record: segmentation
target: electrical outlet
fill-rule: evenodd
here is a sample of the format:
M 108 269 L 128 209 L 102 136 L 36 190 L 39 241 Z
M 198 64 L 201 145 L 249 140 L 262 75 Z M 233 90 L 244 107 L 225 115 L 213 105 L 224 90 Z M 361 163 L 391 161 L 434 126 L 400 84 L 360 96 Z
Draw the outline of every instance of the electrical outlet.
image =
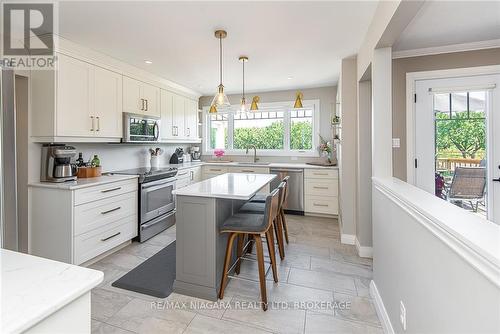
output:
M 403 301 L 400 301 L 400 322 L 402 327 L 405 332 L 406 330 L 406 309 L 404 304 Z

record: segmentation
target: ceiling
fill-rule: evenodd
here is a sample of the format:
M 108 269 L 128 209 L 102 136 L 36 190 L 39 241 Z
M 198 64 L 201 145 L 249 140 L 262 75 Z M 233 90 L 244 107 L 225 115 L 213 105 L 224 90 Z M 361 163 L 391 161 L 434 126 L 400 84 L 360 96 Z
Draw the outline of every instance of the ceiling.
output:
M 60 2 L 59 11 L 59 34 L 66 38 L 156 74 L 206 95 L 214 94 L 219 81 L 218 68 L 218 41 L 214 36 L 214 30 L 221 28 L 227 30 L 228 36 L 224 41 L 224 84 L 228 93 L 240 93 L 242 84 L 242 69 L 237 57 L 247 54 L 249 61 L 246 65 L 246 87 L 248 92 L 317 87 L 336 84 L 339 78 L 341 59 L 356 54 L 364 38 L 377 6 L 377 1 L 291 2 L 128 2 L 75 2 Z M 149 65 L 143 63 L 146 59 L 154 62 Z
M 393 48 L 396 51 L 433 47 L 482 41 L 500 39 L 500 1 L 427 1 L 403 32 Z

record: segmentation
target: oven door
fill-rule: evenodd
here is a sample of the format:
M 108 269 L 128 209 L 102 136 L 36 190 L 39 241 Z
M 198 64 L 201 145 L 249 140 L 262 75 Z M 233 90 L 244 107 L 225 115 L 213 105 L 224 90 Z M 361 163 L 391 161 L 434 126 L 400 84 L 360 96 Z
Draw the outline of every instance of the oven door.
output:
M 142 224 L 162 215 L 175 209 L 175 198 L 171 191 L 175 190 L 175 178 L 169 178 L 141 184 L 141 224 Z

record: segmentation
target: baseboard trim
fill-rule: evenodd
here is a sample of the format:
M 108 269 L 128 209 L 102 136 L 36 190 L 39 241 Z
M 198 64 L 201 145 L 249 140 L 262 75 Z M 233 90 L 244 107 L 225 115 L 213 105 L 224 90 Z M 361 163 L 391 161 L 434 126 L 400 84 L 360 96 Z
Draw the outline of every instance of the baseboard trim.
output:
M 389 334 L 393 334 L 395 333 L 386 310 L 382 299 L 375 283 L 372 279 L 370 285 L 370 294 L 374 302 L 375 308 L 382 325 L 384 333 Z
M 356 237 L 355 235 L 347 234 L 341 234 L 341 243 L 344 244 L 355 245 L 355 241 Z
M 355 239 L 355 245 L 358 252 L 359 257 L 366 258 L 373 258 L 373 248 L 371 247 L 361 246 L 357 237 Z

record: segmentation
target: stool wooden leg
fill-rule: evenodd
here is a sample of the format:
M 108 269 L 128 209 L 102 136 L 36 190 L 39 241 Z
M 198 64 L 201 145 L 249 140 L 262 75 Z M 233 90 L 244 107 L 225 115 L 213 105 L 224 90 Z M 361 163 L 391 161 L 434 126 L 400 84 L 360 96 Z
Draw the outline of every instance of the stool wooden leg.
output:
M 275 229 L 278 246 L 281 261 L 282 260 L 284 260 L 285 256 L 284 245 L 283 236 L 283 232 L 281 219 L 281 215 L 279 214 L 278 214 L 274 222 Z
M 283 226 L 285 237 L 286 242 L 287 244 L 289 243 L 288 232 L 288 231 L 285 218 L 284 210 L 282 209 L 280 213 L 281 217 L 281 221 Z
M 270 227 L 266 233 L 266 237 L 269 254 L 271 261 L 271 265 L 273 274 L 273 278 L 275 282 L 278 282 L 278 275 L 276 263 L 275 247 L 274 240 L 273 231 Z
M 254 235 L 256 249 L 257 255 L 259 273 L 260 289 L 261 294 L 262 306 L 263 310 L 266 311 L 268 306 L 267 302 L 266 283 L 264 263 L 264 257 L 262 244 L 261 237 L 260 235 Z
M 240 259 L 242 255 L 243 251 L 243 250 L 245 235 L 245 234 L 240 233 L 242 234 L 238 234 L 237 249 L 237 255 L 238 261 L 235 268 L 235 272 L 238 276 L 240 274 L 241 262 L 242 260 Z
M 228 239 L 225 257 L 224 264 L 223 272 L 222 276 L 220 289 L 219 294 L 219 298 L 223 300 L 225 286 L 226 286 L 228 278 L 228 270 L 230 265 L 232 249 L 233 244 L 235 237 L 239 234 L 235 233 L 230 233 L 228 237 Z

